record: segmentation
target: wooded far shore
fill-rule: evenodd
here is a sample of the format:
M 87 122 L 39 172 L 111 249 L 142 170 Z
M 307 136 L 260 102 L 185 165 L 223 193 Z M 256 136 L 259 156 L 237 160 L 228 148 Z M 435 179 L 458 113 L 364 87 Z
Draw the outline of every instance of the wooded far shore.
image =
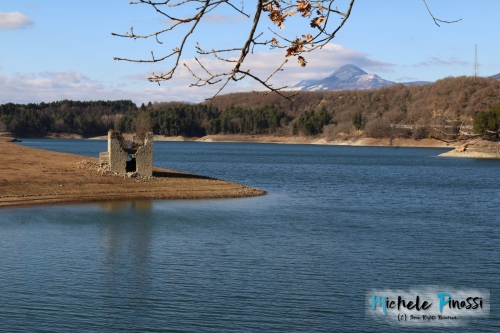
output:
M 43 137 L 47 135 L 70 134 L 87 138 L 106 134 L 110 128 L 124 132 L 133 132 L 142 123 L 148 123 L 154 134 L 169 137 L 203 137 L 209 135 L 232 135 L 236 134 L 290 137 L 321 137 L 328 141 L 369 138 L 382 139 L 410 139 L 419 140 L 434 137 L 445 139 L 459 128 L 471 132 L 475 131 L 475 119 L 486 111 L 500 104 L 500 81 L 492 78 L 450 77 L 431 84 L 416 86 L 397 85 L 371 90 L 343 91 L 302 92 L 291 101 L 276 95 L 261 96 L 254 93 L 236 93 L 219 96 L 213 101 L 197 104 L 178 102 L 149 102 L 138 107 L 131 101 L 72 101 L 66 100 L 47 103 L 13 104 L 9 103 L 0 105 L 0 132 L 10 132 L 19 137 Z M 492 119 L 482 119 L 481 123 L 487 123 Z

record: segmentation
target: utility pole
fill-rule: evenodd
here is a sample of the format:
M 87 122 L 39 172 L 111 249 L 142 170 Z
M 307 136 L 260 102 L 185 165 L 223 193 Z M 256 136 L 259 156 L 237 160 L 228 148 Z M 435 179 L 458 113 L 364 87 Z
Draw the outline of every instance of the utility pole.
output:
M 474 80 L 475 82 L 478 75 L 478 67 L 477 50 L 477 43 L 475 46 L 475 58 L 473 67 L 474 75 Z

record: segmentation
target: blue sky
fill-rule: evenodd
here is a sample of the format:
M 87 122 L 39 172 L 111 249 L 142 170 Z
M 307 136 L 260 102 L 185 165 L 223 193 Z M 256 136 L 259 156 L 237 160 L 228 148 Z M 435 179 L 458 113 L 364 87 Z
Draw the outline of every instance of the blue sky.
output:
M 199 102 L 213 94 L 218 87 L 188 87 L 196 81 L 181 65 L 172 80 L 161 84 L 149 83 L 145 78 L 153 71 L 157 73 L 168 69 L 172 62 L 141 64 L 114 61 L 113 56 L 150 60 L 152 50 L 157 58 L 173 49 L 183 35 L 182 30 L 160 37 L 161 45 L 152 40 L 133 40 L 111 36 L 111 32 L 124 33 L 133 25 L 135 34 L 147 33 L 166 28 L 171 22 L 146 5 L 130 5 L 128 0 L 42 0 L 0 0 L 0 103 L 50 102 L 63 99 L 86 100 L 130 99 L 137 103 L 152 101 L 182 101 Z M 449 76 L 471 75 L 473 71 L 474 45 L 478 45 L 479 74 L 486 77 L 500 72 L 500 67 L 497 17 L 500 12 L 500 0 L 426 0 L 435 16 L 444 20 L 462 19 L 459 23 L 435 25 L 421 0 L 357 0 L 350 18 L 334 40 L 322 50 L 305 55 L 309 65 L 302 69 L 293 58 L 274 79 L 275 86 L 295 84 L 303 79 L 315 79 L 325 77 L 344 64 L 352 63 L 385 79 L 399 82 L 420 80 L 433 81 Z M 247 34 L 251 22 L 232 10 L 222 8 L 209 14 L 190 39 L 181 63 L 186 63 L 196 71 L 194 43 L 199 42 L 205 49 L 239 47 Z M 262 47 L 256 49 L 243 66 L 266 78 L 282 61 L 286 52 Z M 307 21 L 295 17 L 287 19 L 283 33 L 292 38 L 310 32 Z M 259 85 L 249 79 L 228 86 L 224 92 L 259 90 Z M 224 65 L 212 57 L 203 57 L 204 64 L 215 72 L 224 69 Z M 267 26 L 268 20 L 265 16 L 258 28 L 269 36 Z M 251 13 L 256 1 L 244 2 L 246 9 Z M 336 0 L 339 9 L 345 8 L 346 0 Z M 181 10 L 175 14 L 184 18 L 188 13 Z

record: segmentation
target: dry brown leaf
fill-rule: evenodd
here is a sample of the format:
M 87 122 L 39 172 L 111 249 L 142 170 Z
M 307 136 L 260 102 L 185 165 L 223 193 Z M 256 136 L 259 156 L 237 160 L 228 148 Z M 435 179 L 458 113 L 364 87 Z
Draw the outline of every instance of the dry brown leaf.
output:
M 297 1 L 297 11 L 302 13 L 302 16 L 305 17 L 310 16 L 311 7 L 311 3 L 308 1 Z
M 324 23 L 325 19 L 324 16 L 320 16 L 320 17 L 313 18 L 310 25 L 312 28 L 319 27 L 320 24 Z
M 288 57 L 292 55 L 296 55 L 297 53 L 297 48 L 296 46 L 292 46 L 288 48 L 287 51 L 286 57 Z
M 278 24 L 283 21 L 281 14 L 282 13 L 278 10 L 272 10 L 269 15 L 269 17 L 274 24 Z
M 302 52 L 304 51 L 304 43 L 307 41 L 297 38 L 296 40 L 292 41 L 292 46 L 287 49 L 287 53 L 286 57 L 293 55 L 297 55 Z
M 304 57 L 300 56 L 298 57 L 298 61 L 301 67 L 305 67 L 307 63 Z
M 311 42 L 312 42 L 313 38 L 314 37 L 310 34 L 305 34 L 307 35 L 302 35 L 302 36 L 306 41 Z

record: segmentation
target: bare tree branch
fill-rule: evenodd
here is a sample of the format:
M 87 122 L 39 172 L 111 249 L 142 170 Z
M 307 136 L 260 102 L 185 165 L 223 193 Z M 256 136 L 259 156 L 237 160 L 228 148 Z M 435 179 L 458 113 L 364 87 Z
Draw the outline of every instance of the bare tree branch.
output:
M 215 73 L 202 63 L 203 59 L 194 58 L 204 75 L 198 75 L 185 62 L 184 65 L 197 81 L 189 86 L 198 87 L 220 83 L 221 87 L 209 100 L 218 95 L 231 81 L 236 82 L 248 78 L 257 82 L 265 89 L 265 93 L 274 92 L 288 99 L 292 98 L 296 93 L 290 94 L 284 92 L 286 87 L 274 87 L 270 80 L 276 74 L 282 71 L 287 57 L 296 57 L 300 66 L 305 67 L 307 63 L 304 54 L 321 48 L 330 42 L 344 25 L 351 15 L 355 0 L 350 0 L 341 11 L 334 5 L 335 0 L 257 0 L 255 10 L 252 16 L 247 13 L 244 8 L 244 0 L 237 5 L 234 0 L 183 0 L 175 2 L 171 0 L 161 1 L 145 0 L 131 1 L 130 4 L 151 6 L 158 13 L 172 22 L 170 27 L 147 34 L 138 35 L 134 33 L 133 27 L 125 34 L 112 33 L 113 36 L 135 39 L 147 39 L 153 37 L 160 44 L 159 36 L 176 32 L 186 25 L 190 27 L 178 45 L 165 55 L 155 58 L 153 51 L 151 60 L 115 57 L 114 59 L 131 62 L 159 63 L 170 58 L 174 59 L 172 67 L 164 73 L 157 74 L 153 73 L 149 81 L 159 83 L 171 79 L 176 71 L 189 39 L 194 33 L 202 19 L 208 14 L 221 6 L 226 7 L 245 18 L 253 18 L 249 31 L 241 46 L 219 49 L 212 48 L 202 49 L 197 42 L 195 48 L 197 53 L 207 56 L 212 56 L 217 60 L 232 65 L 230 70 Z M 256 46 L 266 46 L 272 49 L 286 49 L 285 61 L 264 80 L 249 70 L 242 68 L 249 53 L 253 53 Z M 286 36 L 284 32 L 278 33 L 269 27 L 274 24 L 281 30 L 285 30 L 285 22 L 295 16 L 293 24 L 296 25 L 299 20 L 307 24 L 304 33 L 301 37 L 293 36 Z M 179 18 L 176 12 L 179 8 L 191 10 L 192 16 Z M 262 32 L 256 32 L 266 15 L 269 20 L 267 29 Z M 430 15 L 438 26 L 438 22 L 451 23 L 459 21 L 443 21 L 433 16 L 425 0 L 423 0 Z M 266 39 L 264 32 L 269 35 L 269 30 L 272 34 Z
M 462 20 L 461 18 L 457 20 L 450 21 L 446 21 L 444 20 L 438 19 L 433 15 L 428 6 L 426 2 L 426 0 L 423 0 L 424 3 L 427 9 L 427 10 L 431 17 L 434 21 L 435 24 L 439 27 L 441 26 L 437 23 L 439 22 L 444 23 L 454 23 L 458 22 Z

